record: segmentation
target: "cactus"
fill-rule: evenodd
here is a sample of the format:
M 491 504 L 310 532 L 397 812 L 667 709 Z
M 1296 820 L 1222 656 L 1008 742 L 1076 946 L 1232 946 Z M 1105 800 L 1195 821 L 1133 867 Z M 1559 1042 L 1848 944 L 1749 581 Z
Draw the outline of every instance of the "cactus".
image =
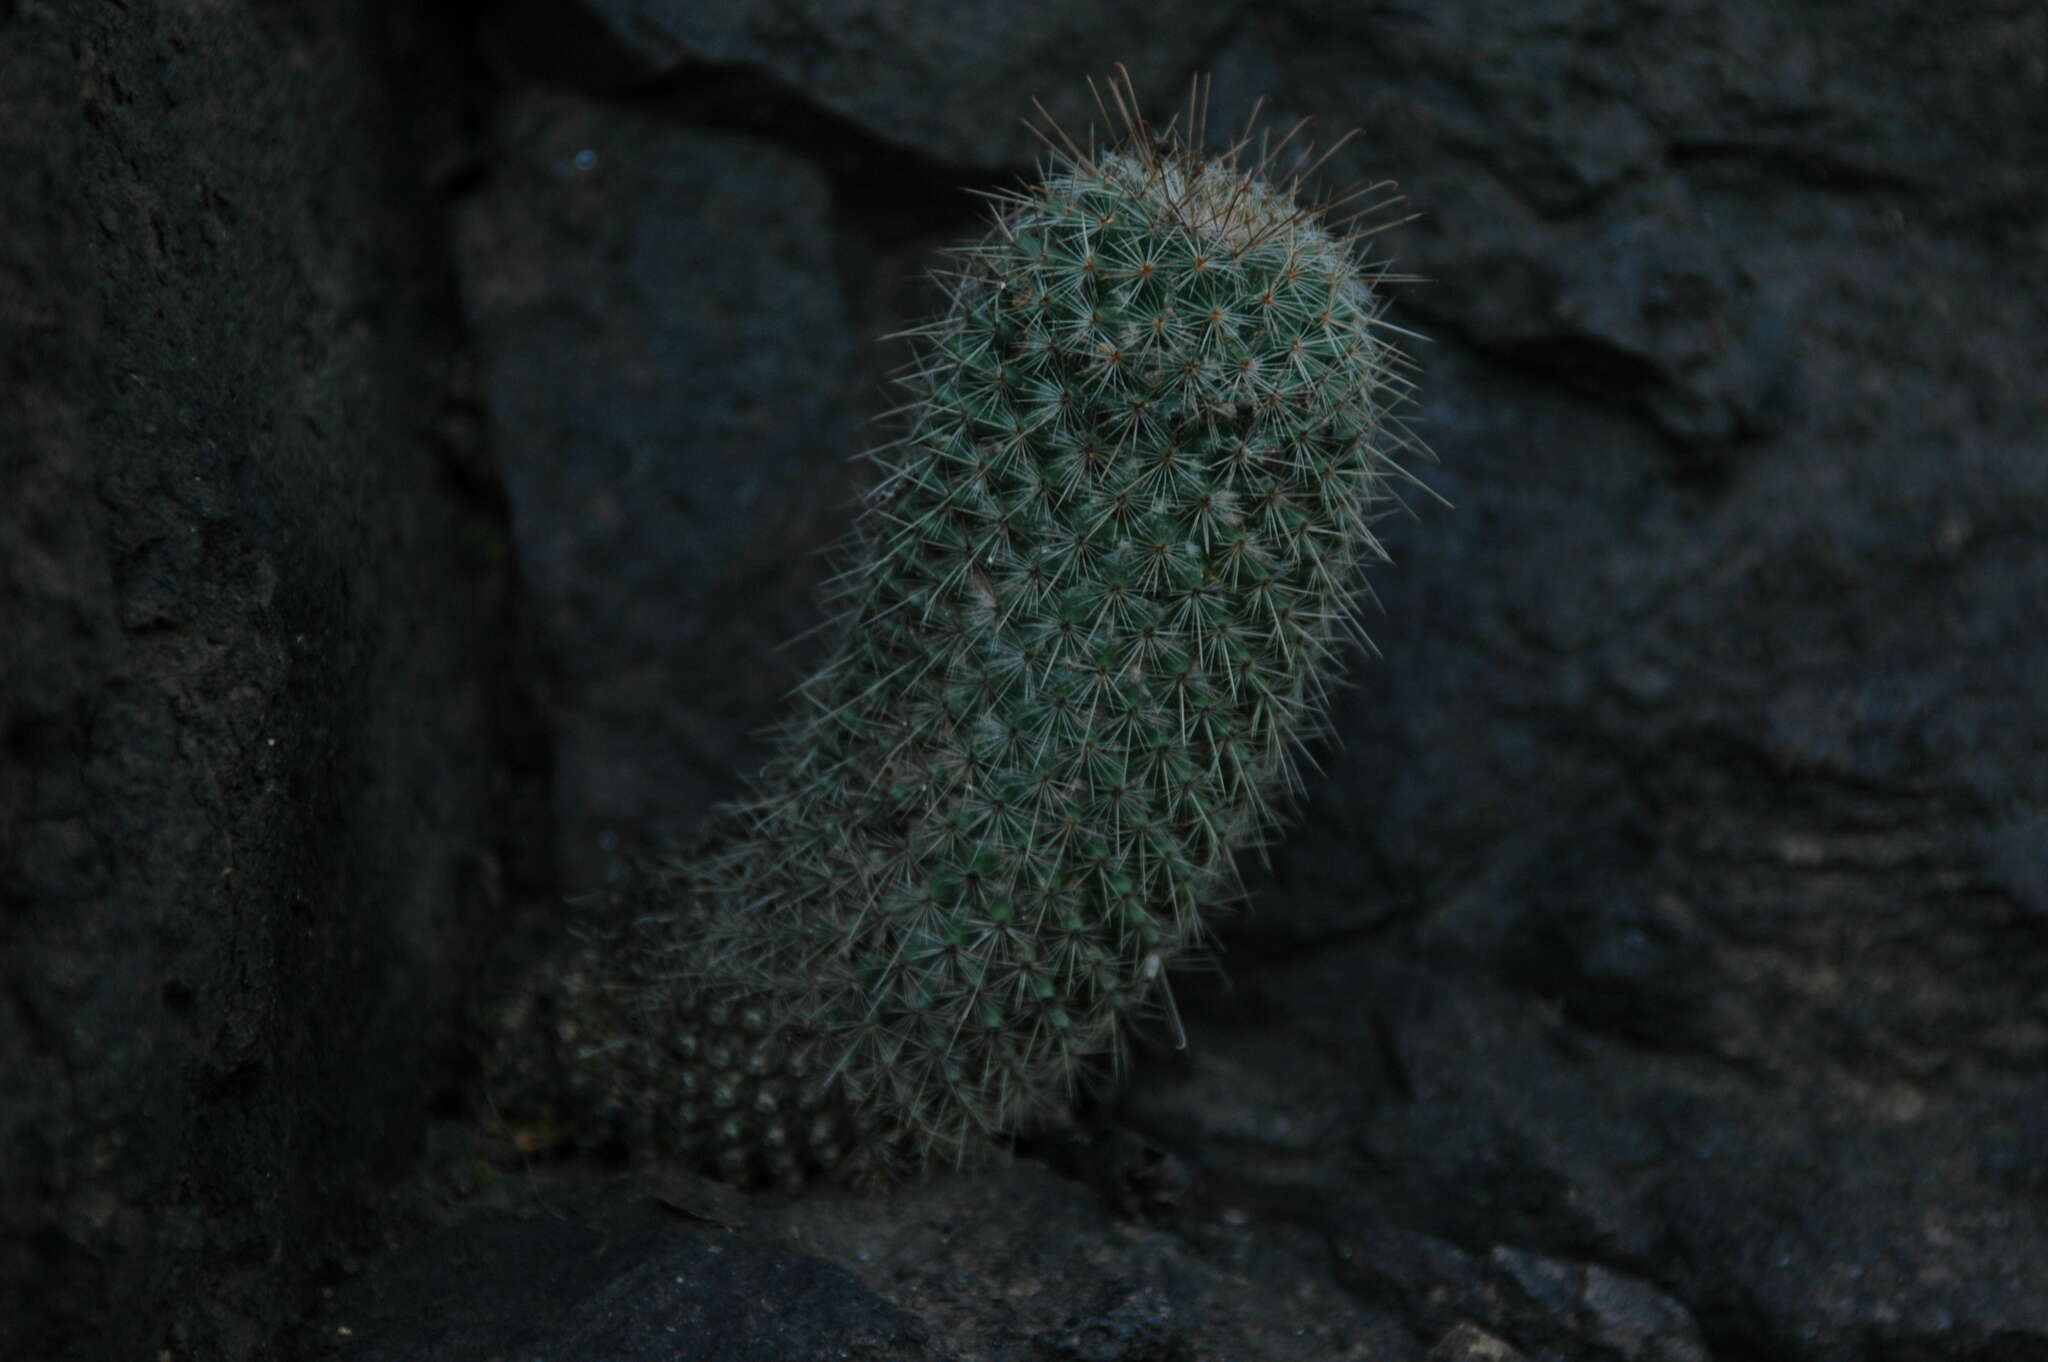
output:
M 916 331 L 906 435 L 879 455 L 842 592 L 837 651 L 805 685 L 749 800 L 725 812 L 713 848 L 626 873 L 611 892 L 608 921 L 523 1001 L 526 1042 L 500 1051 L 496 1078 L 515 1103 L 554 1093 L 582 1120 L 741 1181 L 797 1181 L 822 1169 L 866 1176 L 971 1158 L 1070 1098 L 1084 1075 L 1117 1055 L 1128 1021 L 1164 987 L 1162 970 L 1202 942 L 1204 917 L 1230 897 L 1233 857 L 1268 830 L 1352 629 L 1360 560 L 1381 555 L 1370 527 L 1395 499 L 1408 366 L 1382 318 L 1384 270 L 1361 258 L 1359 236 L 1266 179 L 1287 144 L 1202 158 L 1197 116 L 1155 137 L 1124 79 L 1109 88 L 1127 135 L 1090 154 L 1053 129 L 1042 182 L 998 196 L 992 230 L 958 254 L 943 315 Z

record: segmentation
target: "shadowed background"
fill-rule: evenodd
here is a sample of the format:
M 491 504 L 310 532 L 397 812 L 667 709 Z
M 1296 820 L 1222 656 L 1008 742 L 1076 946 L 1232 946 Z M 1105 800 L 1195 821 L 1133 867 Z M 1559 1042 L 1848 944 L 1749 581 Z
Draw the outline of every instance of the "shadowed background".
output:
M 0 2 L 0 1026 L 0 1340 L 11 1357 L 643 1356 L 682 1329 L 706 1355 L 1162 1359 L 1757 1358 L 1815 1362 L 2010 1362 L 2048 1354 L 2048 396 L 2039 380 L 2048 318 L 2048 19 L 2037 4 L 1394 3 L 909 5 L 533 0 L 474 19 L 365 4 L 73 5 Z M 782 1207 L 602 1170 L 506 1163 L 474 1133 L 461 1021 L 487 957 L 508 934 L 538 938 L 620 850 L 684 837 L 762 754 L 754 735 L 821 648 L 812 596 L 858 487 L 898 329 L 935 306 L 920 277 L 1039 152 L 1021 121 L 1035 95 L 1071 129 L 1092 119 L 1085 78 L 1123 60 L 1161 118 L 1209 71 L 1212 122 L 1361 130 L 1332 161 L 1333 182 L 1395 177 L 1420 217 L 1373 243 L 1429 282 L 1398 290 L 1393 320 L 1425 334 L 1415 426 L 1440 457 L 1413 518 L 1390 522 L 1370 634 L 1305 802 L 1223 936 L 1222 969 L 1176 983 L 1190 1048 L 1140 1043 L 1129 1089 L 994 1178 Z M 538 1201 L 611 1230 L 474 1213 Z M 760 1328 L 713 1341 L 742 1304 Z

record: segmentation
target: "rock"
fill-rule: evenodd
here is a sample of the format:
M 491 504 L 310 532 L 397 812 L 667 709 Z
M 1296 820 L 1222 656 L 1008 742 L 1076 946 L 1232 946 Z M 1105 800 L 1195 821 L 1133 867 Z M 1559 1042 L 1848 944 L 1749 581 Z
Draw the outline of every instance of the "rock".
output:
M 1436 1337 L 1428 1362 L 1444 1358 L 1554 1359 L 1563 1362 L 1708 1362 L 1697 1325 L 1685 1308 L 1644 1281 L 1595 1264 L 1564 1262 L 1501 1246 L 1479 1258 L 1430 1237 L 1377 1224 L 1360 1232 L 1338 1232 L 1334 1244 L 1337 1278 L 1367 1299 L 1402 1310 L 1419 1337 Z
M 706 6 L 690 0 L 541 0 L 505 20 L 506 43 L 522 66 L 597 92 L 662 80 L 687 81 L 705 68 L 751 68 L 886 141 L 939 161 L 992 169 L 1029 164 L 1043 145 L 1021 125 L 1035 93 L 1065 125 L 1084 129 L 1096 114 L 1081 77 L 1120 58 L 1131 63 L 1141 91 L 1164 106 L 1185 95 L 1185 73 L 1230 25 L 1237 7 L 1229 0 L 1177 0 L 1149 6 L 1105 6 L 1081 0 L 1054 0 L 1019 11 L 999 5 L 947 8 L 898 5 L 871 0 L 823 5 L 777 0 Z
M 1398 566 L 1376 585 L 1386 613 L 1367 622 L 1386 656 L 1360 668 L 1300 832 L 1277 847 L 1268 910 L 1247 914 L 1240 941 L 1310 939 L 1395 921 L 1422 947 L 1484 957 L 1593 1027 L 1783 1075 L 1998 1076 L 2038 1066 L 2044 956 L 2001 944 L 2033 939 L 2048 712 L 2030 678 L 2048 667 L 2048 554 L 2028 528 L 2048 516 L 2048 466 L 2032 455 L 2048 398 L 2018 380 L 2039 322 L 2031 285 L 2045 266 L 2011 234 L 2034 202 L 2012 159 L 2048 142 L 2030 117 L 1977 118 L 2039 47 L 2041 17 L 1990 7 L 1962 22 L 1954 50 L 1978 78 L 1904 74 L 1855 29 L 1822 17 L 1660 4 L 1537 6 L 1504 18 L 1474 5 L 1327 10 L 1328 40 L 1305 48 L 1278 22 L 1256 24 L 1218 67 L 1216 99 L 1282 88 L 1288 107 L 1343 109 L 1365 133 L 1337 158 L 1348 170 L 1396 173 L 1424 218 L 1383 239 L 1430 281 L 1401 291 L 1402 303 L 1460 340 L 1429 351 L 1421 419 L 1444 463 L 1427 478 L 1458 510 L 1388 527 Z M 1784 138 L 1795 113 L 1844 161 L 1897 163 L 1900 179 L 1824 169 L 1828 162 L 1732 150 Z M 1913 137 L 1874 113 L 1874 93 L 1925 78 Z M 1579 353 L 1557 309 L 1566 292 L 1581 293 L 1611 360 Z M 1575 198 L 1557 188 L 1580 140 L 1605 152 Z M 1597 108 L 1631 107 L 1657 136 L 1615 141 Z M 1922 207 L 1945 162 L 1960 167 L 1938 213 Z M 1902 5 L 1885 22 L 1903 32 L 1923 19 Z M 1718 137 L 1728 154 L 1684 153 Z
M 466 313 L 477 337 L 490 436 L 504 470 L 515 544 L 563 688 L 554 769 L 563 871 L 572 889 L 598 883 L 619 841 L 686 840 L 705 808 L 759 758 L 747 739 L 798 675 L 782 647 L 808 625 L 819 525 L 844 521 L 852 440 L 853 346 L 834 250 L 830 195 L 820 173 L 796 156 L 756 141 L 680 128 L 652 117 L 538 93 L 509 102 L 496 119 L 497 173 L 462 210 L 458 242 Z
M 1425 1362 L 1523 1362 L 1524 1354 L 1502 1340 L 1470 1324 L 1462 1323 L 1449 1330 L 1431 1349 Z
M 1370 1305 L 1399 1310 L 1422 1339 L 1469 1320 L 1533 1356 L 1699 1357 L 1709 1338 L 1716 1350 L 1833 1362 L 1906 1354 L 1941 1337 L 1939 1357 L 1974 1358 L 1973 1349 L 2048 1343 L 2048 1218 L 2020 1191 L 2042 1151 L 2040 1079 L 1940 1094 L 1893 1090 L 1890 1108 L 1839 1084 L 1764 1084 L 1632 1043 L 1590 1034 L 1539 1000 L 1354 946 L 1255 974 L 1229 998 L 1183 996 L 1195 1061 L 1143 1070 L 1124 1111 L 1142 1130 L 1192 1163 L 1195 1179 L 1326 1224 L 1338 1247 L 1338 1276 Z M 1300 1110 L 1295 1096 L 1337 1086 L 1328 1055 L 1359 1056 L 1354 1104 L 1332 1108 L 1310 1158 L 1280 1128 Z M 1260 1084 L 1240 1090 L 1232 1075 L 1254 1067 Z
M 845 1268 L 933 1327 L 934 1344 L 962 1357 L 1043 1358 L 1091 1362 L 1415 1362 L 1421 1352 L 1393 1312 L 1351 1297 L 1334 1277 L 1322 1236 L 1273 1223 L 1255 1227 L 1242 1212 L 1224 1213 L 1212 1195 L 1172 1233 L 1110 1215 L 1098 1194 L 1031 1161 L 981 1175 L 938 1178 L 879 1197 L 814 1196 L 768 1211 L 756 1225 Z
M 443 31 L 376 24 L 381 7 L 347 2 L 293 14 L 235 0 L 195 7 L 26 3 L 0 5 L 0 522 L 0 1193 L 0 1354 L 12 1358 L 245 1358 L 264 1355 L 390 1174 L 408 1161 L 431 1093 L 456 1055 L 461 986 L 479 923 L 523 860 L 510 803 L 516 636 L 494 503 L 450 474 L 435 429 L 460 404 L 437 207 L 420 171 L 455 88 Z
M 759 1240 L 648 1219 L 600 1231 L 566 1219 L 495 1214 L 462 1221 L 413 1246 L 402 1263 L 337 1295 L 315 1333 L 322 1352 L 350 1362 L 662 1362 L 682 1356 L 733 1362 L 776 1362 L 795 1357 L 847 1359 L 851 1362 L 915 1362 L 935 1358 L 915 1320 L 868 1291 L 843 1270 Z

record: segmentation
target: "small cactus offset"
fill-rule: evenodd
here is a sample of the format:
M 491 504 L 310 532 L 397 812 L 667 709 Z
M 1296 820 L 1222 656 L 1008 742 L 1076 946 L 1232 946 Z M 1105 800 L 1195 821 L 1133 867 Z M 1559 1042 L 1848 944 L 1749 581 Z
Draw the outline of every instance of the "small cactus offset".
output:
M 550 1089 L 571 1113 L 737 1180 L 793 1182 L 823 1170 L 867 1176 L 970 1158 L 1071 1097 L 1082 1077 L 1107 1059 L 1233 887 L 1232 857 L 1268 831 L 1354 623 L 1360 561 L 1380 555 L 1370 526 L 1394 502 L 1408 366 L 1382 317 L 1385 271 L 1361 258 L 1359 236 L 1266 178 L 1285 150 L 1243 142 L 1204 160 L 1194 126 L 1158 135 L 1138 118 L 1127 76 L 1108 91 L 1127 133 L 1110 149 L 1087 153 L 1060 134 L 1042 182 L 1002 196 L 987 238 L 959 252 L 943 316 L 916 331 L 907 434 L 885 452 L 859 522 L 836 652 L 805 686 L 750 799 L 726 813 L 715 849 L 623 876 L 609 925 L 545 978 L 542 1041 L 500 1050 L 496 1078 L 520 1100 Z

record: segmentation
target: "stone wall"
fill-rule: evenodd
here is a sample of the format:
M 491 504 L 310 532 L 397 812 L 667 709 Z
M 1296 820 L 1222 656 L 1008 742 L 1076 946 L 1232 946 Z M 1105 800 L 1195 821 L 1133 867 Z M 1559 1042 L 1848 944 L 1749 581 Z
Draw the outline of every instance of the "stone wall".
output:
M 425 154 L 454 107 L 428 96 L 448 64 L 427 33 L 391 27 L 378 5 L 24 3 L 0 5 L 0 687 L 0 1353 L 10 1357 L 257 1357 L 308 1300 L 378 1184 L 413 1158 L 430 1087 L 455 1053 L 461 979 L 503 869 L 493 812 L 508 781 L 493 668 L 510 654 L 507 557 L 494 477 L 469 467 L 443 232 L 424 176 Z

